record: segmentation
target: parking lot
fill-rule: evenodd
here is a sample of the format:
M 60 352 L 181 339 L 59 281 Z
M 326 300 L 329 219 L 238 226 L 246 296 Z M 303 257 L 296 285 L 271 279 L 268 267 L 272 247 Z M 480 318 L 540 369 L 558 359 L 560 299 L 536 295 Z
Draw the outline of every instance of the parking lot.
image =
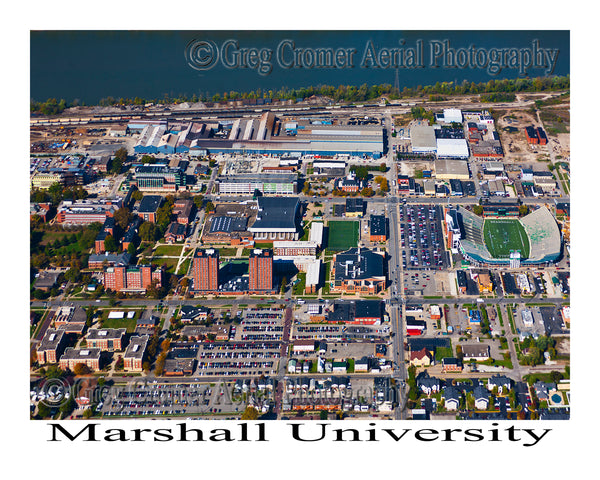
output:
M 448 265 L 444 245 L 443 231 L 441 225 L 442 207 L 431 205 L 400 205 L 400 239 L 402 250 L 402 261 L 404 269 L 417 270 L 445 269 Z
M 390 333 L 390 329 L 389 325 L 350 325 L 328 324 L 302 324 L 293 326 L 292 338 L 295 340 L 330 340 L 344 342 L 350 341 L 359 342 L 374 342 L 387 337 Z
M 434 295 L 437 293 L 437 289 L 435 279 L 433 273 L 426 271 L 404 271 L 404 289 L 406 294 L 413 295 L 417 294 L 424 295 Z
M 213 415 L 218 416 L 243 412 L 249 395 L 242 395 L 233 382 L 204 383 L 197 382 L 173 384 L 169 383 L 142 383 L 138 384 L 134 383 L 125 385 L 113 386 L 99 409 L 103 416 L 128 417 L 150 416 L 148 417 L 183 415 L 192 416 L 196 415 L 209 416 Z M 261 400 L 255 403 L 261 405 L 268 395 L 260 393 Z
M 195 375 L 212 376 L 245 376 L 268 375 L 275 373 L 280 356 L 281 342 L 233 343 L 208 343 L 204 342 L 199 349 L 197 369 Z
M 280 341 L 283 334 L 283 310 L 279 309 L 261 309 L 251 308 L 244 311 L 242 323 L 237 327 L 232 329 L 231 336 L 235 341 L 256 342 L 265 342 Z

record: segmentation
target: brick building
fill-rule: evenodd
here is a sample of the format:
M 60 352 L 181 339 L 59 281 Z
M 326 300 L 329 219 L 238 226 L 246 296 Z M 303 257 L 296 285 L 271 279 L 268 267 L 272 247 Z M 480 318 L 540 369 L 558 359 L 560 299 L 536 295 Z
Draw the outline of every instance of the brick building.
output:
M 272 250 L 267 250 L 255 249 L 250 253 L 249 262 L 249 288 L 250 292 L 273 291 L 273 254 Z
M 126 328 L 113 329 L 107 328 L 105 329 L 90 329 L 86 337 L 87 346 L 91 348 L 98 348 L 102 351 L 119 351 L 123 349 L 123 342 L 126 332 Z
M 150 337 L 147 334 L 142 336 L 135 336 L 131 337 L 128 345 L 123 357 L 124 363 L 124 369 L 127 371 L 141 372 L 143 368 L 142 367 L 147 345 Z
M 72 371 L 77 364 L 85 364 L 90 370 L 95 371 L 100 369 L 100 362 L 101 350 L 98 348 L 77 349 L 68 347 L 60 358 L 59 367 L 63 370 L 68 369 Z
M 193 270 L 193 290 L 201 292 L 217 291 L 219 285 L 218 281 L 219 263 L 219 251 L 215 249 L 199 249 L 194 253 L 192 272 Z
M 387 230 L 388 232 L 387 224 L 387 220 L 385 216 L 381 215 L 371 215 L 370 220 L 370 242 L 383 242 L 387 241 Z
M 105 289 L 110 289 L 115 291 L 134 292 L 145 292 L 154 281 L 157 287 L 162 287 L 162 270 L 148 265 L 139 265 L 137 266 L 116 266 L 107 268 L 104 273 L 104 285 Z
M 62 330 L 49 329 L 46 330 L 43 338 L 36 348 L 37 360 L 40 365 L 48 363 L 57 363 L 65 348 L 65 344 L 67 343 L 65 332 Z
M 386 280 L 384 268 L 384 260 L 383 256 L 364 248 L 352 248 L 345 252 L 334 255 L 333 262 L 332 276 L 334 281 L 331 290 L 333 292 L 353 293 L 374 295 L 379 293 L 385 289 Z
M 163 198 L 159 195 L 146 195 L 141 199 L 138 209 L 138 215 L 142 220 L 154 223 L 156 222 L 156 218 L 157 212 L 162 203 Z

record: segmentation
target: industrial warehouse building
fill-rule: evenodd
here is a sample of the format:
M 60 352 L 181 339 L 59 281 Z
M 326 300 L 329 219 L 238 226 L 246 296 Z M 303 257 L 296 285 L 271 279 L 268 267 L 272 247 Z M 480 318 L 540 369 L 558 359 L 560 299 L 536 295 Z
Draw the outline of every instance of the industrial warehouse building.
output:
M 413 126 L 410 130 L 410 136 L 411 140 L 412 152 L 422 154 L 435 153 L 437 150 L 437 145 L 434 126 Z
M 229 153 L 270 154 L 279 155 L 294 152 L 305 154 L 325 155 L 346 154 L 379 158 L 383 152 L 383 130 L 381 126 L 363 125 L 347 125 L 341 126 L 321 123 L 299 122 L 289 122 L 283 127 L 272 112 L 264 112 L 259 119 L 240 118 L 230 121 L 222 121 L 214 124 L 194 123 L 183 124 L 177 123 L 166 125 L 162 123 L 144 125 L 134 149 L 136 154 L 177 153 L 187 153 L 192 156 L 209 153 Z
M 449 179 L 465 180 L 469 180 L 469 172 L 468 163 L 463 160 L 437 159 L 435 163 L 436 178 L 440 180 L 451 180 Z
M 467 159 L 469 156 L 469 150 L 467 142 L 464 138 L 437 138 L 437 154 L 438 158 L 460 158 Z

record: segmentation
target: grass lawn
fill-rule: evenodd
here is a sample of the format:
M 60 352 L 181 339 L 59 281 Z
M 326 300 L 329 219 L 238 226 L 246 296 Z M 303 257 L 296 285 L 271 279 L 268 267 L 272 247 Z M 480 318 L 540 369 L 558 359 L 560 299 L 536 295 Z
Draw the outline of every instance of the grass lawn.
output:
M 299 272 L 296 277 L 299 281 L 298 283 L 293 286 L 293 294 L 296 295 L 301 295 L 304 293 L 305 287 L 306 277 L 306 273 L 304 272 Z
M 151 264 L 159 267 L 163 265 L 166 265 L 166 272 L 169 273 L 174 273 L 174 270 L 177 265 L 178 261 L 178 258 L 153 257 L 151 260 Z
M 178 272 L 177 271 L 177 275 L 186 275 L 188 271 L 189 266 L 191 262 L 191 258 L 187 258 L 189 259 L 184 260 L 181 265 Z
M 51 243 L 52 243 L 58 239 L 61 240 L 65 237 L 69 237 L 72 233 L 73 232 L 58 232 L 46 231 L 42 231 L 42 238 L 40 242 L 39 241 L 40 245 L 45 245 Z
M 157 247 L 155 251 L 153 252 L 153 256 L 179 256 L 181 253 L 182 245 L 162 245 Z
M 223 257 L 230 257 L 235 256 L 237 252 L 237 248 L 223 248 L 219 249 L 219 255 Z
M 359 238 L 359 221 L 330 221 L 328 224 L 328 245 L 327 250 L 334 251 L 343 251 L 357 246 Z
M 140 311 L 135 311 L 134 317 L 130 319 L 126 318 L 127 314 L 125 314 L 125 318 L 119 319 L 114 319 L 116 318 L 109 319 L 108 316 L 110 310 L 105 310 L 102 314 L 102 328 L 126 328 L 128 333 L 134 333 L 136 326 L 136 321 L 140 314 Z M 127 310 L 122 310 L 117 307 L 113 311 L 123 311 L 127 312 Z
M 520 250 L 522 258 L 528 258 L 530 247 L 528 238 L 524 228 L 520 222 L 516 220 L 494 220 L 485 220 L 483 231 L 485 244 L 493 257 L 498 258 L 508 256 L 511 250 Z

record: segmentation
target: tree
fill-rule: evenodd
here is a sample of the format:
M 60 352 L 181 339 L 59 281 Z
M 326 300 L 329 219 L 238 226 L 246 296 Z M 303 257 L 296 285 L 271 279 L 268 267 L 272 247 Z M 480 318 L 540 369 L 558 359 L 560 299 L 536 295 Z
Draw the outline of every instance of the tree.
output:
M 258 411 L 255 407 L 251 406 L 247 406 L 244 412 L 242 413 L 241 420 L 256 420 L 258 417 Z
M 114 215 L 114 219 L 117 225 L 119 225 L 124 232 L 127 227 L 133 219 L 133 215 L 127 207 L 123 207 L 115 211 Z
M 320 420 L 327 420 L 328 418 L 328 412 L 325 410 L 321 410 L 320 413 Z
M 122 147 L 115 152 L 114 156 L 114 160 L 121 161 L 119 162 L 123 163 L 127 161 L 128 153 L 126 148 Z
M 77 406 L 73 395 L 71 395 L 68 400 L 59 407 L 59 411 L 62 415 L 62 418 L 64 418 L 73 412 Z
M 154 223 L 150 222 L 143 222 L 139 228 L 139 235 L 142 240 L 148 242 L 154 242 L 157 237 L 157 227 Z
M 158 376 L 162 376 L 164 372 L 164 365 L 166 361 L 167 352 L 162 352 L 158 357 L 156 361 L 155 368 L 155 375 Z
M 473 208 L 473 213 L 476 215 L 481 216 L 483 213 L 483 206 L 479 205 L 474 205 Z
M 133 200 L 137 202 L 141 201 L 143 197 L 143 193 L 139 190 L 135 190 L 132 194 L 132 196 Z
M 528 214 L 529 210 L 529 207 L 526 205 L 521 205 L 517 208 L 519 208 L 519 214 L 520 216 L 524 216 Z
M 105 237 L 104 244 L 105 250 L 109 252 L 116 252 L 117 250 L 117 244 L 113 236 L 109 234 Z
M 45 418 L 49 417 L 51 412 L 51 408 L 45 403 L 41 400 L 38 404 L 37 409 L 38 414 L 41 418 Z
M 366 187 L 361 190 L 361 195 L 363 196 L 370 197 L 374 195 L 374 192 L 372 188 L 370 187 Z
M 134 257 L 136 254 L 137 249 L 134 243 L 132 241 L 128 246 L 127 251 L 131 257 Z
M 385 163 L 381 163 L 379 169 L 380 172 L 385 172 L 387 171 L 387 167 Z
M 78 363 L 73 366 L 73 374 L 78 375 L 86 375 L 90 373 L 91 373 L 91 371 L 87 365 L 83 363 Z
M 283 294 L 285 293 L 285 289 L 287 284 L 287 277 L 284 276 L 282 279 L 281 284 L 280 290 L 281 294 Z
M 144 164 L 154 164 L 156 163 L 156 159 L 154 156 L 150 155 L 143 155 L 141 159 L 141 162 Z
M 381 191 L 386 192 L 390 191 L 389 190 L 389 186 L 388 181 L 386 178 L 383 178 L 380 184 L 380 187 Z
M 365 166 L 358 166 L 356 167 L 352 167 L 355 174 L 358 179 L 363 181 L 368 179 L 369 173 L 368 168 Z
M 76 283 L 80 280 L 81 276 L 80 270 L 76 267 L 71 267 L 64 275 L 66 280 L 72 282 L 72 283 Z
M 208 201 L 206 204 L 206 212 L 208 213 L 214 211 L 215 207 L 214 203 L 212 201 Z
M 200 210 L 202 206 L 204 198 L 202 195 L 196 195 L 193 197 L 193 201 L 197 209 Z

